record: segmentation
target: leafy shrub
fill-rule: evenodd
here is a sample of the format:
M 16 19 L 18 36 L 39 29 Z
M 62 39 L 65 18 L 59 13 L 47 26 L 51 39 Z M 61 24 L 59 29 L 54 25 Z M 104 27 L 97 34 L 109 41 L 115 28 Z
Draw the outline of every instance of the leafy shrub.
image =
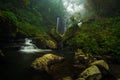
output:
M 4 18 L 6 20 L 13 24 L 16 24 L 17 23 L 17 19 L 14 13 L 9 11 L 0 11 L 0 16 Z
M 120 40 L 120 26 L 119 26 L 120 24 L 119 17 L 114 17 L 116 18 L 109 18 L 101 19 L 97 21 L 90 23 L 84 23 L 78 31 L 73 31 L 76 33 L 74 34 L 73 34 L 72 38 L 68 39 L 66 43 L 66 45 L 70 47 L 71 48 L 73 49 L 71 50 L 75 50 L 79 48 L 83 50 L 83 51 L 87 53 L 101 54 L 118 55 L 116 56 L 120 55 L 120 46 L 119 48 Z M 70 36 L 72 33 L 69 32 Z M 115 59 L 119 59 L 118 57 Z
M 19 29 L 24 32 L 29 36 L 38 36 L 43 34 L 44 32 L 43 33 L 44 30 L 42 28 L 38 27 L 26 22 L 18 22 L 18 29 Z

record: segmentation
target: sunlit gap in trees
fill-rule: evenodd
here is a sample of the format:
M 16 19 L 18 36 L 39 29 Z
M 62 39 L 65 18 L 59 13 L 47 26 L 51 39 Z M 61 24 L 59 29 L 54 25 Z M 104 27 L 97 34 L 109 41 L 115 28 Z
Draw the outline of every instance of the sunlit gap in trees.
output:
M 80 12 L 81 16 L 82 15 L 85 13 L 86 9 L 85 8 L 85 4 L 88 2 L 85 0 L 63 0 L 63 3 L 65 7 L 67 12 L 71 15 L 73 15 L 75 13 Z
M 65 6 L 67 11 L 71 13 L 69 14 L 72 14 L 76 12 L 84 10 L 84 3 L 79 3 L 81 4 L 76 3 L 76 0 L 63 0 L 64 6 Z
M 63 4 L 64 5 L 66 14 L 64 15 L 64 19 L 60 18 L 62 17 L 57 17 L 56 30 L 58 33 L 62 33 L 63 34 L 66 30 L 67 29 L 70 27 L 72 27 L 72 26 L 73 20 L 72 22 L 71 18 L 75 20 L 73 21 L 78 24 L 79 28 L 82 24 L 83 20 L 84 19 L 89 15 L 89 11 L 87 7 L 88 5 L 89 7 L 88 0 L 62 0 Z M 67 23 L 67 27 L 66 25 Z
M 87 0 L 62 0 L 63 2 L 64 7 L 65 6 L 67 14 L 66 17 L 69 18 L 72 16 L 73 16 L 76 22 L 77 22 L 79 27 L 82 25 L 82 21 L 81 21 L 84 17 L 87 11 L 86 8 Z

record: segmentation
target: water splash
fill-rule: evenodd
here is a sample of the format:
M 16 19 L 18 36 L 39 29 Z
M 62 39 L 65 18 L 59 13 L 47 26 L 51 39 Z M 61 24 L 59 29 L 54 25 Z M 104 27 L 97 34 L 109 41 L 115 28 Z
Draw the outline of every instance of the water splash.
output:
M 25 38 L 25 42 L 23 46 L 22 45 L 20 51 L 22 52 L 29 53 L 42 52 L 48 52 L 53 50 L 47 49 L 40 49 L 34 44 L 33 44 L 31 39 Z

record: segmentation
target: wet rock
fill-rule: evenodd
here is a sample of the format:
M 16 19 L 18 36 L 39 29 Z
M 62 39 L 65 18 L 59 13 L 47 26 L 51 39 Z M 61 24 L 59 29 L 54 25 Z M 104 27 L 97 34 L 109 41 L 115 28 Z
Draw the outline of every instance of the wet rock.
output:
M 78 49 L 76 53 L 75 51 L 75 63 L 86 64 L 89 62 L 89 58 L 86 54 L 81 51 L 83 50 Z
M 78 80 L 86 80 L 83 78 L 77 78 L 79 79 L 75 79 Z
M 36 37 L 32 40 L 34 40 L 34 44 L 39 48 L 45 48 L 46 49 L 47 48 L 52 49 L 56 49 L 57 48 L 57 44 L 56 43 L 53 39 L 49 39 L 51 38 L 47 35 L 45 36 Z
M 38 58 L 34 61 L 33 62 L 31 66 L 33 66 L 31 67 L 38 71 L 44 71 L 51 75 L 55 80 L 66 80 L 64 79 L 69 80 L 71 80 L 70 76 L 69 78 L 65 76 L 69 76 L 73 75 L 73 74 L 72 70 L 73 72 L 72 64 L 71 64 L 67 61 L 63 58 L 65 57 L 58 56 L 53 54 L 45 54 L 45 55 L 39 58 Z
M 32 40 L 34 40 L 34 44 L 39 48 L 47 48 L 46 43 L 46 39 L 42 36 L 38 37 L 36 37 Z
M 52 28 L 48 33 L 51 38 L 54 39 L 58 44 L 61 40 L 62 42 L 62 37 L 58 32 L 57 33 L 55 28 Z
M 108 66 L 107 62 L 106 62 L 103 60 L 99 60 L 92 62 L 91 65 L 99 65 L 103 67 L 107 70 L 109 70 L 109 66 Z
M 80 78 L 85 78 L 83 80 L 85 79 L 86 80 L 99 80 L 103 77 L 102 76 L 101 72 L 97 66 L 93 65 L 94 66 L 91 66 L 83 71 L 79 76 L 78 80 L 82 80 Z
M 64 59 L 64 57 L 59 56 L 52 54 L 45 54 L 45 55 L 39 58 L 38 58 L 34 61 L 32 63 L 31 67 L 35 69 L 36 70 L 41 71 L 45 71 L 49 72 L 50 68 L 51 65 L 62 62 Z
M 74 69 L 73 69 L 71 64 L 66 61 L 65 61 L 61 63 L 59 63 L 52 65 L 51 66 L 48 72 L 49 74 L 53 76 L 55 80 L 61 80 L 65 79 L 63 80 L 68 79 L 68 77 L 65 76 L 71 76 L 75 73 L 73 73 L 74 71 Z M 69 78 L 70 79 L 70 77 Z
M 47 40 L 46 42 L 46 46 L 47 46 L 52 49 L 56 49 L 57 47 L 56 43 L 55 42 L 51 40 Z
M 0 57 L 1 57 L 5 56 L 1 50 L 0 51 Z
M 61 79 L 58 80 L 74 80 L 69 76 L 67 76 Z
M 100 80 L 117 80 L 115 76 L 108 70 L 103 67 L 104 66 L 98 65 L 97 66 L 101 72 L 102 76 L 102 79 Z
M 116 79 L 119 80 L 120 80 L 120 78 Z

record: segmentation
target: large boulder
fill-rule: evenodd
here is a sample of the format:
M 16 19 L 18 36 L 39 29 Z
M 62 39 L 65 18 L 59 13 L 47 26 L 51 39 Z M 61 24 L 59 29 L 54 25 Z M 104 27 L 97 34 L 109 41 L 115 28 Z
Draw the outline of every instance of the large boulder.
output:
M 59 56 L 52 54 L 46 54 L 42 56 L 43 57 L 38 58 L 34 61 L 33 62 L 31 66 L 33 66 L 31 67 L 38 71 L 42 71 L 40 72 L 44 71 L 51 75 L 55 80 L 71 80 L 71 79 L 70 75 L 71 77 L 74 73 L 72 72 L 74 71 L 72 65 L 73 64 L 70 64 L 66 59 L 65 61 L 64 57 Z M 70 77 L 65 77 L 68 76 Z
M 83 79 L 88 80 L 99 80 L 103 77 L 102 76 L 101 72 L 97 66 L 93 65 L 94 66 L 91 66 L 83 71 L 79 76 L 80 77 L 76 80 L 83 80 L 81 79 L 85 80 Z
M 108 63 L 103 60 L 98 60 L 93 62 L 92 61 L 91 65 L 98 65 L 103 67 L 107 70 L 109 70 L 109 65 L 107 64 Z
M 31 67 L 35 69 L 36 70 L 41 71 L 45 71 L 49 72 L 51 65 L 62 62 L 64 59 L 64 57 L 59 56 L 52 54 L 47 54 L 43 55 L 43 56 L 38 58 L 34 61 L 32 63 Z

